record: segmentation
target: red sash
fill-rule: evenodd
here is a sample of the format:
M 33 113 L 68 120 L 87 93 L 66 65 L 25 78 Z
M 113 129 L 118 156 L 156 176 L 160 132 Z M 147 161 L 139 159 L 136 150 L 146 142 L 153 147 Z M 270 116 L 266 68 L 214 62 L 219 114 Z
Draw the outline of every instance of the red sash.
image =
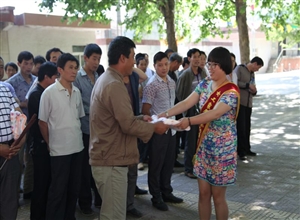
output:
M 240 102 L 240 93 L 239 89 L 234 83 L 228 82 L 224 84 L 223 84 L 212 93 L 205 103 L 201 109 L 200 114 L 208 111 L 213 109 L 218 102 L 219 100 L 225 92 L 235 92 L 238 97 L 237 109 L 236 116 L 235 120 L 236 119 L 238 115 Z M 199 132 L 198 137 L 196 154 L 194 155 L 193 162 L 194 163 L 196 155 L 200 148 L 201 144 L 209 126 L 210 122 L 207 122 L 209 123 L 199 125 Z

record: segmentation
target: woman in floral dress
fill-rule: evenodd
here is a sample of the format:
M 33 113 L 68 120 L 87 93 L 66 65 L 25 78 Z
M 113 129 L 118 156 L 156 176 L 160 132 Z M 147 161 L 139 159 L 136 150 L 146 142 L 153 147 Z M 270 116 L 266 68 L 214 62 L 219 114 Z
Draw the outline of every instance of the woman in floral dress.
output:
M 222 47 L 217 47 L 211 51 L 208 57 L 207 67 L 210 74 L 210 79 L 205 79 L 199 83 L 194 92 L 186 99 L 167 111 L 159 115 L 159 117 L 168 117 L 179 114 L 190 108 L 198 102 L 202 112 L 197 116 L 186 118 L 182 118 L 177 126 L 179 129 L 184 129 L 191 125 L 199 124 L 200 128 L 196 153 L 194 157 L 194 175 L 198 177 L 199 195 L 199 201 L 198 206 L 200 220 L 210 219 L 211 215 L 211 198 L 213 198 L 217 220 L 228 219 L 228 208 L 226 200 L 226 187 L 234 184 L 236 180 L 236 171 L 237 161 L 236 152 L 237 142 L 236 123 L 235 121 L 238 113 L 239 99 L 239 90 L 237 86 L 227 80 L 226 76 L 232 72 L 231 56 L 228 50 Z

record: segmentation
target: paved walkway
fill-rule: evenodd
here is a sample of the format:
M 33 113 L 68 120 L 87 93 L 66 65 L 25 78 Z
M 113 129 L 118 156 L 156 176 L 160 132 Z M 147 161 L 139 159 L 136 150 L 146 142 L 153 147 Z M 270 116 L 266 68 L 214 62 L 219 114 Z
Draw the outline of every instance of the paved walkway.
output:
M 255 157 L 251 157 L 246 161 L 238 161 L 238 178 L 236 186 L 229 187 L 227 193 L 227 197 L 230 213 L 230 219 L 239 220 L 254 220 L 258 219 L 275 220 L 291 219 L 300 220 L 300 141 L 299 124 L 300 112 L 299 75 L 292 79 L 297 80 L 296 84 L 298 89 L 288 92 L 280 93 L 275 84 L 272 93 L 272 86 L 268 84 L 268 89 L 262 89 L 268 80 L 265 76 L 257 77 L 258 88 L 261 88 L 262 93 L 255 98 L 255 106 L 253 109 L 251 142 L 253 151 L 259 154 Z M 176 168 L 172 178 L 172 183 L 175 195 L 184 198 L 184 203 L 180 204 L 169 204 L 169 211 L 163 212 L 152 207 L 150 199 L 150 195 L 137 196 L 135 202 L 136 208 L 143 212 L 144 216 L 140 220 L 185 220 L 198 219 L 197 207 L 198 195 L 197 180 L 192 179 L 185 177 L 181 168 Z M 18 220 L 29 219 L 29 203 L 22 200 L 23 205 L 19 208 Z M 147 182 L 147 169 L 139 172 L 138 184 L 141 188 L 148 189 Z M 98 219 L 98 214 L 99 210 L 95 209 L 95 215 L 90 217 L 84 217 L 78 209 L 76 215 L 77 219 Z M 133 217 L 127 216 L 128 220 L 134 219 Z M 215 219 L 214 214 L 212 219 Z M 180 158 L 182 161 L 182 154 Z

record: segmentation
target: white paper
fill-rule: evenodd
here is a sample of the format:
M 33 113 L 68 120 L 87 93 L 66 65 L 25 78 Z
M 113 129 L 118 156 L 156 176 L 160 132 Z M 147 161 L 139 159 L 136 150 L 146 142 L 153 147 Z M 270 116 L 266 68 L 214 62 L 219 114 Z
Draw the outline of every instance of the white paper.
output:
M 153 115 L 151 116 L 152 120 L 151 123 L 154 123 L 159 121 L 163 121 L 165 125 L 170 125 L 170 128 L 175 130 L 178 131 L 188 131 L 190 130 L 190 126 L 189 126 L 185 129 L 181 129 L 177 127 L 174 126 L 179 123 L 180 123 L 180 121 L 173 119 L 166 118 L 164 117 L 158 118 L 157 115 Z

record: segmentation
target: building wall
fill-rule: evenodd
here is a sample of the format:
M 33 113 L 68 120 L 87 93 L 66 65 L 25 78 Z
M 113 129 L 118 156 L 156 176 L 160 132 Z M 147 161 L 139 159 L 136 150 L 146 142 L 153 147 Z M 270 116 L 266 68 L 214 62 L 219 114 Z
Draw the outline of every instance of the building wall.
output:
M 27 50 L 33 53 L 34 56 L 39 55 L 45 56 L 47 50 L 54 47 L 58 47 L 63 51 L 73 53 L 72 46 L 83 46 L 89 43 L 97 43 L 102 49 L 103 54 L 101 59 L 101 63 L 104 67 L 108 66 L 107 56 L 108 44 L 115 35 L 114 30 L 94 29 L 57 27 L 29 26 L 20 26 L 14 25 L 6 31 L 1 31 L 0 34 L 1 38 L 0 45 L 0 56 L 2 56 L 6 62 L 12 61 L 17 63 L 17 57 L 20 51 Z M 207 39 L 201 42 L 197 43 L 178 42 L 178 52 L 181 56 L 185 57 L 189 49 L 195 47 L 206 52 L 207 56 L 215 46 L 223 46 L 236 55 L 236 59 L 238 64 L 240 63 L 240 59 L 238 33 L 233 33 L 227 38 L 222 38 L 218 37 L 211 39 Z M 266 40 L 265 35 L 260 32 L 256 32 L 255 37 L 249 33 L 250 41 L 250 59 L 255 56 L 259 56 L 264 60 L 265 64 L 263 68 L 261 68 L 259 72 L 265 72 L 272 54 L 272 43 Z M 149 67 L 153 69 L 153 57 L 157 51 L 164 51 L 168 48 L 164 41 L 154 38 L 152 41 L 149 36 L 145 36 L 145 40 L 136 44 L 136 53 L 149 53 Z M 124 28 L 120 33 L 126 34 Z
M 37 26 L 33 27 L 27 26 L 13 26 L 6 32 L 8 37 L 5 41 L 8 43 L 3 43 L 4 45 L 7 44 L 9 49 L 9 53 L 5 61 L 6 62 L 10 61 L 17 62 L 17 57 L 20 52 L 26 50 L 30 51 L 34 56 L 39 55 L 45 56 L 46 51 L 54 47 L 58 47 L 63 51 L 72 53 L 72 45 L 83 46 L 89 43 L 95 43 L 95 30 L 91 29 L 85 30 L 73 28 L 71 29 L 65 28 L 45 27 Z M 5 53 L 5 48 L 0 47 L 0 54 Z
M 1 31 L 0 29 L 0 56 L 3 58 L 4 62 L 8 62 L 10 58 L 9 54 L 10 54 L 9 50 L 8 39 L 8 33 L 5 31 Z

